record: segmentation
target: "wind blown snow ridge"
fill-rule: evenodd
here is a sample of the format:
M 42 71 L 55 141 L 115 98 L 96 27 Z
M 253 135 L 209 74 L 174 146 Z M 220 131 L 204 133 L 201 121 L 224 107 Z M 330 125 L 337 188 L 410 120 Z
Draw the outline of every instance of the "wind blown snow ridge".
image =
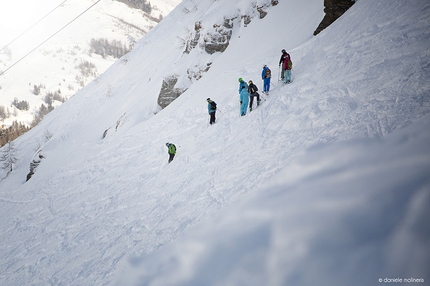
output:
M 318 0 L 284 1 L 273 7 L 269 1 L 197 1 L 185 0 L 137 44 L 133 50 L 64 104 L 46 116 L 38 126 L 13 142 L 18 160 L 11 174 L 2 169 L 0 187 L 1 243 L 0 284 L 13 285 L 37 284 L 104 285 L 111 283 L 149 285 L 374 285 L 381 279 L 397 276 L 429 280 L 425 267 L 430 262 L 428 221 L 429 183 L 429 132 L 430 92 L 429 21 L 430 3 L 415 1 L 360 0 L 331 26 L 315 37 L 311 36 L 323 16 L 323 2 Z M 238 77 L 254 81 L 260 88 L 261 69 L 267 63 L 273 75 L 270 94 L 260 106 L 245 116 L 239 116 Z M 292 84 L 284 86 L 276 80 L 280 51 L 284 47 L 291 54 L 294 66 Z M 175 87 L 183 93 L 163 110 L 157 101 L 164 81 L 173 75 L 177 80 Z M 219 35 L 227 35 L 228 45 L 223 52 L 209 53 L 204 46 Z M 216 125 L 208 126 L 207 97 L 217 101 L 218 108 Z M 30 162 L 40 154 L 44 156 L 31 180 L 25 182 Z M 167 164 L 166 142 L 174 142 L 179 150 L 172 163 Z M 256 6 L 265 6 L 267 15 L 260 20 Z M 287 27 L 285 33 L 273 27 Z

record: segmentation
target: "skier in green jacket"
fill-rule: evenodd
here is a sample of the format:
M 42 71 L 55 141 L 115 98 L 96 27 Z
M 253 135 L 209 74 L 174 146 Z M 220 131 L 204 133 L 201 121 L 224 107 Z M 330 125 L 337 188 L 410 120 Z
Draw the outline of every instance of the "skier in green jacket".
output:
M 166 143 L 166 145 L 168 149 L 169 158 L 168 163 L 170 163 L 173 159 L 175 157 L 176 151 L 176 146 L 172 143 L 168 143 L 170 142 Z

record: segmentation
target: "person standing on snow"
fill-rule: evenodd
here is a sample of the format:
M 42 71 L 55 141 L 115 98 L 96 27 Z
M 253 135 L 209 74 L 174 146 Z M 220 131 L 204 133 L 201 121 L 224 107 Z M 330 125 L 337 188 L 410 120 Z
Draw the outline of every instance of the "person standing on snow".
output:
M 262 72 L 263 86 L 263 93 L 267 94 L 268 95 L 270 88 L 271 74 L 271 70 L 266 66 L 268 65 L 264 65 Z
M 251 79 L 249 82 L 248 91 L 250 94 L 250 101 L 249 105 L 250 111 L 252 111 L 253 101 L 254 97 L 257 97 L 257 106 L 259 106 L 260 102 L 260 96 L 258 92 L 257 93 L 258 89 L 257 86 L 254 84 L 253 83 Z
M 172 143 L 168 143 L 170 142 L 166 143 L 166 145 L 168 149 L 169 158 L 168 163 L 169 163 L 174 159 L 176 152 L 176 146 Z
M 215 123 L 216 103 L 212 100 L 209 98 L 207 98 L 208 106 L 208 112 L 210 116 L 210 122 L 209 122 L 211 125 Z
M 248 107 L 249 97 L 250 95 L 248 91 L 248 86 L 246 82 L 241 78 L 238 79 L 239 83 L 240 105 L 241 103 L 240 114 L 242 116 L 246 115 L 247 107 Z
M 290 55 L 284 49 L 281 51 L 282 53 L 279 63 L 280 69 L 282 64 L 281 80 L 285 83 L 290 83 L 291 81 L 291 74 L 292 64 Z

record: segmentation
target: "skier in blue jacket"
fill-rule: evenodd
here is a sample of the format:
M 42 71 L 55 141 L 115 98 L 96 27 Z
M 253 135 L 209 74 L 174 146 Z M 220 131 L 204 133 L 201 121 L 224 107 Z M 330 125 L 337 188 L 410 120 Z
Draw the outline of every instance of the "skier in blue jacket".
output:
M 246 114 L 246 113 L 249 101 L 249 97 L 250 95 L 248 91 L 248 84 L 241 78 L 239 78 L 239 86 L 240 102 L 241 106 L 240 111 L 241 116 L 247 115 Z
M 263 89 L 263 93 L 268 94 L 268 93 L 270 89 L 271 74 L 271 70 L 266 66 L 268 65 L 264 65 L 262 72 L 262 78 L 264 82 Z

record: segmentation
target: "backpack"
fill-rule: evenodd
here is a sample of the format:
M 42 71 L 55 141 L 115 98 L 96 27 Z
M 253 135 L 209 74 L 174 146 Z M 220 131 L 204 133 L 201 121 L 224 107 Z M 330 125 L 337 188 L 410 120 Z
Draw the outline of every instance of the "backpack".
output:
M 265 78 L 271 78 L 271 71 L 268 67 L 265 72 Z
M 211 109 L 216 110 L 217 108 L 217 104 L 213 101 L 208 102 L 211 104 Z
M 175 154 L 176 152 L 176 146 L 174 144 L 170 144 L 168 148 L 169 154 Z
M 287 64 L 287 69 L 290 70 L 292 69 L 292 63 L 291 59 L 288 59 Z

